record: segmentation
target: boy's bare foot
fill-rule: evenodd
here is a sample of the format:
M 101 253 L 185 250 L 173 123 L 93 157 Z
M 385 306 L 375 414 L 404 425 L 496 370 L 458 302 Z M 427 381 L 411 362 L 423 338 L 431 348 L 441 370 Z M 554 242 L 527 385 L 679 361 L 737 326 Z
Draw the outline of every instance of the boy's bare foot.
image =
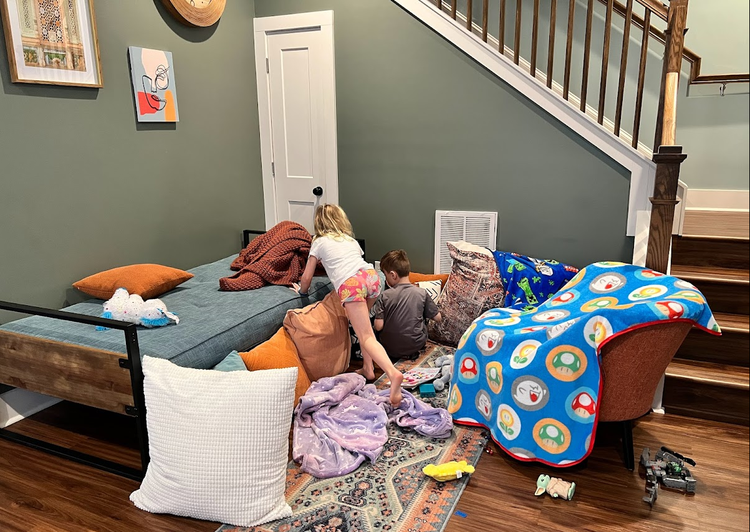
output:
M 374 380 L 375 379 L 374 368 L 369 369 L 369 372 L 366 368 L 362 368 L 355 371 L 355 373 L 356 373 L 364 377 L 365 377 L 366 381 L 370 382 Z
M 403 398 L 401 389 L 401 385 L 403 380 L 403 375 L 401 372 L 397 372 L 394 374 L 389 376 L 390 382 L 390 402 L 394 408 L 399 407 Z

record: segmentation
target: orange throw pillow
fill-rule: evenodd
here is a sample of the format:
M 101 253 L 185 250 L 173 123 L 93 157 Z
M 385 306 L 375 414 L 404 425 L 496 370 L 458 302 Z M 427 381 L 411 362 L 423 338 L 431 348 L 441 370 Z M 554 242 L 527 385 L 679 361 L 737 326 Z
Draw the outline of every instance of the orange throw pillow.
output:
M 349 365 L 351 350 L 351 339 L 349 333 L 349 321 L 336 293 L 331 291 L 323 300 L 301 309 L 288 310 L 283 325 L 297 348 L 299 358 L 311 381 L 340 374 L 346 370 Z
M 419 282 L 439 280 L 441 283 L 441 288 L 444 288 L 448 280 L 449 274 L 425 274 L 410 272 L 409 277 L 410 283 L 415 284 Z
M 311 384 L 307 374 L 299 359 L 297 349 L 284 328 L 280 328 L 272 338 L 248 352 L 238 353 L 249 371 L 276 369 L 294 367 L 298 367 L 298 375 L 295 390 L 295 407 L 300 397 L 306 393 Z
M 154 264 L 135 264 L 111 269 L 92 275 L 74 283 L 74 287 L 83 292 L 99 299 L 107 300 L 111 298 L 116 290 L 121 287 L 126 288 L 130 294 L 139 294 L 144 300 L 157 297 L 195 276 L 191 273 L 170 267 Z

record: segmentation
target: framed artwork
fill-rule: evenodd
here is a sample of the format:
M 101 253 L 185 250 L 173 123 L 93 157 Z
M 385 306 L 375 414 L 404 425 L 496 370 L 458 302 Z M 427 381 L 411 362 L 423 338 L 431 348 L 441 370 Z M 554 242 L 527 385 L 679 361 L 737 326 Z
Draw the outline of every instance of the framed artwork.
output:
M 0 0 L 0 9 L 9 61 L 12 82 L 91 87 L 99 88 L 103 86 L 93 0 Z
M 179 118 L 172 56 L 171 52 L 137 47 L 128 47 L 131 70 L 131 75 L 136 105 L 137 118 L 139 122 L 178 122 Z
M 223 14 L 226 4 L 226 0 L 161 0 L 174 17 L 185 25 L 197 27 L 207 27 L 216 23 Z

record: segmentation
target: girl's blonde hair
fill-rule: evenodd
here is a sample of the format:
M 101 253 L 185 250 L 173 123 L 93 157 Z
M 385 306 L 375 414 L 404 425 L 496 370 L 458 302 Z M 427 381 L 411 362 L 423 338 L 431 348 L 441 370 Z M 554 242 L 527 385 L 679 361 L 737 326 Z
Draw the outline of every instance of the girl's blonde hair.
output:
M 335 238 L 340 238 L 345 237 L 354 238 L 353 230 L 350 222 L 346 214 L 338 205 L 330 204 L 325 204 L 318 207 L 315 212 L 314 221 L 315 238 L 326 236 L 331 236 Z

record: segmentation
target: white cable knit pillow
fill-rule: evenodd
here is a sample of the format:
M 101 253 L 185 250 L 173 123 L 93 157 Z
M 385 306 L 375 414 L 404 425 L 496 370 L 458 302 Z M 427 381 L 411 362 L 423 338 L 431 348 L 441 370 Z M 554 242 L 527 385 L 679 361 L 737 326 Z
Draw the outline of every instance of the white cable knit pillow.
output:
M 292 418 L 297 367 L 251 372 L 225 372 L 184 368 L 162 359 L 144 356 L 143 364 L 150 456 L 151 460 L 140 488 L 129 496 L 138 508 L 155 513 L 166 513 L 248 527 L 289 516 L 292 512 L 285 500 L 285 482 L 288 453 L 288 439 Z

